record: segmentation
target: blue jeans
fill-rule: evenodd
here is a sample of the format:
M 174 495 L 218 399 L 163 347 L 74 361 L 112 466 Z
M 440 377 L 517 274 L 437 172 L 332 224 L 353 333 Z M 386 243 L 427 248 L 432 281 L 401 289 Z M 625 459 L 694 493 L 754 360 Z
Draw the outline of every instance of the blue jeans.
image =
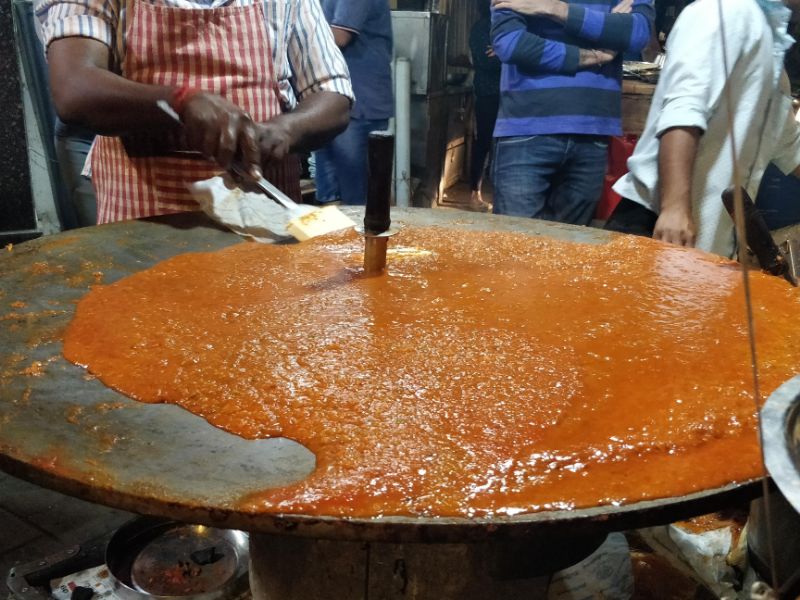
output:
M 388 127 L 388 120 L 351 119 L 347 129 L 326 146 L 315 152 L 316 173 L 315 177 L 317 201 L 324 203 L 340 200 L 347 205 L 362 205 L 366 204 L 368 167 L 368 137 L 370 132 L 384 130 Z
M 580 225 L 590 225 L 601 194 L 607 163 L 608 138 L 603 136 L 575 135 L 536 135 L 499 138 L 495 139 L 495 152 L 493 165 L 494 201 L 494 213 L 499 214 L 527 217 Z

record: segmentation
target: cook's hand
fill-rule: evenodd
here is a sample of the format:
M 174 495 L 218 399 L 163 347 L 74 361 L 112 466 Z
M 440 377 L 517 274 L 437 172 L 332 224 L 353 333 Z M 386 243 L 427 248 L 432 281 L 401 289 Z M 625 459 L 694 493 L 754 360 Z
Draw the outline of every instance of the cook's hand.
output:
M 612 8 L 611 13 L 620 14 L 629 14 L 632 12 L 633 0 L 623 0 Z
M 492 7 L 498 10 L 511 10 L 524 15 L 533 16 L 551 16 L 556 12 L 557 6 L 562 3 L 557 0 L 492 0 Z
M 241 162 L 246 172 L 253 178 L 261 178 L 261 154 L 257 126 L 246 112 L 224 98 L 215 94 L 204 92 L 198 92 L 190 97 L 183 109 L 181 115 L 187 143 L 190 149 L 201 152 L 204 156 L 215 161 L 223 168 L 227 170 L 235 158 Z
M 494 48 L 490 45 L 486 48 L 485 54 L 486 56 L 492 58 L 496 57 L 496 54 Z M 800 167 L 797 168 L 800 170 Z
M 283 160 L 291 151 L 294 141 L 290 128 L 286 126 L 281 118 L 279 117 L 258 125 L 258 136 L 261 159 L 263 166 L 271 162 Z
M 691 210 L 681 207 L 663 209 L 659 216 L 656 223 L 653 235 L 654 239 L 681 246 L 694 247 L 696 240 L 696 232 Z

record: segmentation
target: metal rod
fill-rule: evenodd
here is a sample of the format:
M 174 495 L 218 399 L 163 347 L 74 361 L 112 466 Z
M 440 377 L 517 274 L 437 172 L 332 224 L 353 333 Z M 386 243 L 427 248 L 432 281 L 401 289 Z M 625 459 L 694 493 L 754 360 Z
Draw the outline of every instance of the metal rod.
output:
M 395 64 L 396 108 L 396 120 L 395 183 L 395 201 L 397 206 L 405 208 L 409 207 L 411 203 L 410 166 L 411 131 L 410 127 L 411 79 L 411 64 L 408 58 L 398 57 Z
M 367 277 L 377 276 L 382 274 L 385 270 L 388 244 L 388 236 L 375 236 L 365 235 L 365 242 L 364 265 L 364 272 Z
M 733 174 L 735 218 L 734 220 L 738 246 L 738 255 L 742 273 L 748 329 L 750 362 L 755 406 L 757 418 L 757 432 L 764 469 L 762 480 L 768 551 L 770 556 L 770 568 L 773 588 L 780 589 L 777 572 L 776 553 L 774 544 L 775 540 L 770 502 L 770 495 L 764 450 L 764 435 L 761 425 L 761 396 L 756 337 L 749 272 L 746 263 L 746 244 L 747 234 L 744 213 L 743 183 L 741 171 L 738 162 L 734 124 L 734 104 L 730 82 L 732 71 L 728 60 L 726 32 L 722 0 L 717 0 L 717 8 L 720 21 L 720 30 L 724 69 L 727 83 L 725 87 L 725 98 L 729 131 L 731 142 L 731 156 L 733 164 Z

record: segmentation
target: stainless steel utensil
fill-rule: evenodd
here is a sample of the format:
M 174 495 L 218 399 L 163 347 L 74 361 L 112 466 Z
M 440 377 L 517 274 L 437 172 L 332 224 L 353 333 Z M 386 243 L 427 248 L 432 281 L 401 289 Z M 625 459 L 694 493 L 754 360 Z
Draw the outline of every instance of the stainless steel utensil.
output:
M 245 532 L 192 525 L 151 517 L 142 517 L 129 522 L 114 533 L 107 546 L 105 561 L 114 581 L 114 593 L 123 600 L 231 600 L 247 589 L 249 562 L 248 537 Z

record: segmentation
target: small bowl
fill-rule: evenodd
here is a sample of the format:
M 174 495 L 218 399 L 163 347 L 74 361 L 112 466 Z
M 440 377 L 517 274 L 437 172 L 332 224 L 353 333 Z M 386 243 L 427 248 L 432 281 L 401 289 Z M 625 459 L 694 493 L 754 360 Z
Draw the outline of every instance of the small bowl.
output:
M 106 549 L 106 564 L 113 579 L 115 593 L 124 600 L 228 600 L 238 596 L 248 587 L 249 550 L 247 534 L 240 531 L 216 529 L 200 525 L 193 525 L 142 516 L 130 522 L 114 533 Z

